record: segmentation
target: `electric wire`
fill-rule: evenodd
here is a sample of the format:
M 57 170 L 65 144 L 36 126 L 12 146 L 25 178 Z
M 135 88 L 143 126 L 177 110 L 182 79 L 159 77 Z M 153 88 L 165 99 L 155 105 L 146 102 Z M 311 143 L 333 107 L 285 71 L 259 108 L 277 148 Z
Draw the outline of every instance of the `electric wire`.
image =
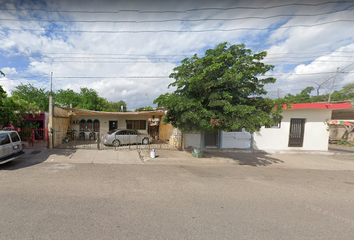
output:
M 265 10 L 269 9 L 287 7 L 292 6 L 296 6 L 315 7 L 330 4 L 337 4 L 342 3 L 344 4 L 349 3 L 353 3 L 354 1 L 326 1 L 328 2 L 314 3 L 293 3 L 283 4 L 268 6 L 255 7 L 247 6 L 239 6 L 223 8 L 219 7 L 214 7 L 198 8 L 182 10 L 152 10 L 126 9 L 121 9 L 114 11 L 99 11 L 77 10 L 51 10 L 43 8 L 24 8 L 20 9 L 8 8 L 0 8 L 0 10 L 7 11 L 14 11 L 19 12 L 26 11 L 41 11 L 53 13 L 73 13 L 96 14 L 116 14 L 122 12 L 131 12 L 148 14 L 149 13 L 157 14 L 164 13 L 184 13 L 202 11 L 226 11 L 238 9 L 245 10 L 243 9 L 256 10 Z

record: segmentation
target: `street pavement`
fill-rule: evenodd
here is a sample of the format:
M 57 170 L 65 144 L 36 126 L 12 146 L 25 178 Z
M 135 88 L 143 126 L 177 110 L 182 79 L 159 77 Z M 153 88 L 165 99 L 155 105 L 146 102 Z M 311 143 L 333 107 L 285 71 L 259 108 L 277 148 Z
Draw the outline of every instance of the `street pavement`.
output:
M 351 152 L 330 151 L 322 153 L 272 154 L 250 153 L 246 151 L 206 151 L 203 158 L 193 158 L 190 152 L 176 151 L 156 150 L 156 158 L 150 158 L 150 152 L 53 149 L 25 149 L 26 154 L 13 161 L 0 165 L 0 239 L 143 239 L 231 239 L 332 239 L 354 239 L 354 158 Z
M 136 151 L 122 150 L 116 151 L 112 150 L 70 149 L 26 148 L 24 154 L 17 160 L 35 163 L 48 162 L 59 163 L 57 162 L 70 163 L 83 163 L 106 164 L 201 164 L 227 164 L 255 166 L 273 168 L 321 169 L 324 170 L 354 170 L 354 151 L 346 149 L 333 149 L 327 152 L 292 152 L 286 153 L 282 152 L 266 153 L 230 150 L 226 151 L 204 151 L 202 158 L 193 157 L 190 151 L 164 150 L 156 150 L 155 154 L 155 158 L 151 158 L 150 151 Z
M 351 155 L 317 155 L 309 154 L 267 155 L 236 152 L 219 153 L 215 152 L 205 154 L 205 159 L 192 158 L 188 152 L 170 151 L 156 151 L 157 158 L 150 159 L 148 153 L 126 152 L 83 150 L 72 151 L 36 149 L 27 149 L 24 158 L 0 165 L 0 240 L 17 239 L 139 239 L 199 239 L 203 240 L 226 239 L 260 239 L 264 240 L 283 239 L 354 239 L 354 174 Z

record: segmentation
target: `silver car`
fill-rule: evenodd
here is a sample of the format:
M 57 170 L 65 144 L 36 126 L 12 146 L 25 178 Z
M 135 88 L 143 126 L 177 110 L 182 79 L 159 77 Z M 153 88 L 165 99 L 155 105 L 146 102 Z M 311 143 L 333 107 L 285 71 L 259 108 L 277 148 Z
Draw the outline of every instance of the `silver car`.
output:
M 103 141 L 104 145 L 111 146 L 115 146 L 117 147 L 121 145 L 132 144 L 141 144 L 148 145 L 150 141 L 150 138 L 148 134 L 142 134 L 135 130 L 122 130 L 114 129 L 116 130 L 111 130 L 107 135 L 103 136 Z
M 19 135 L 16 131 L 0 131 L 0 164 L 8 162 L 15 159 L 24 153 L 22 149 L 22 144 L 21 139 Z

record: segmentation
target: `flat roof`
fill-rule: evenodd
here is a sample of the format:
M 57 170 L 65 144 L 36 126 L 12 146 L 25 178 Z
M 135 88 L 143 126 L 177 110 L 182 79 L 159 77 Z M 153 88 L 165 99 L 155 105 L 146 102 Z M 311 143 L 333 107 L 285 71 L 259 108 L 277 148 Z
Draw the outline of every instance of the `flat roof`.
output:
M 99 116 L 120 115 L 159 115 L 163 116 L 165 113 L 165 111 L 163 110 L 148 111 L 128 112 L 111 112 L 97 111 L 89 110 L 79 109 L 64 107 L 56 107 L 65 110 L 66 110 L 71 113 L 70 114 L 70 115 L 77 116 L 86 116 L 90 115 Z
M 346 102 L 344 103 L 304 103 L 288 104 L 292 106 L 291 107 L 290 110 L 295 109 L 346 109 L 351 108 L 351 104 L 350 102 Z M 287 105 L 285 104 L 284 103 L 283 108 L 286 109 Z

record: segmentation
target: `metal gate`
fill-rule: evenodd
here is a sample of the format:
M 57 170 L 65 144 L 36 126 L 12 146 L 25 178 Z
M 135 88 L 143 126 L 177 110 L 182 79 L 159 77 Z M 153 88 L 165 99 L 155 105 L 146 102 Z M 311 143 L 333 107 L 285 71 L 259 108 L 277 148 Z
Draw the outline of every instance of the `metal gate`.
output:
M 48 129 L 22 129 L 18 132 L 20 136 L 23 143 L 25 143 L 25 147 L 45 147 L 49 148 L 49 136 Z
M 291 147 L 301 147 L 303 146 L 304 132 L 305 123 L 305 119 L 292 118 L 290 122 L 290 126 L 289 141 L 288 146 Z
M 127 140 L 127 144 L 123 144 L 118 146 L 112 145 L 105 145 L 104 142 L 105 133 L 93 132 L 82 132 L 68 135 L 67 132 L 55 131 L 54 134 L 54 142 L 58 143 L 60 144 L 55 144 L 55 148 L 76 149 L 83 149 L 102 150 L 125 151 L 129 150 L 136 151 L 156 149 L 173 150 L 177 150 L 181 148 L 181 134 L 174 134 L 170 139 L 164 141 L 151 139 L 147 144 L 140 143 L 136 143 L 134 137 L 128 135 L 125 137 L 132 138 Z

